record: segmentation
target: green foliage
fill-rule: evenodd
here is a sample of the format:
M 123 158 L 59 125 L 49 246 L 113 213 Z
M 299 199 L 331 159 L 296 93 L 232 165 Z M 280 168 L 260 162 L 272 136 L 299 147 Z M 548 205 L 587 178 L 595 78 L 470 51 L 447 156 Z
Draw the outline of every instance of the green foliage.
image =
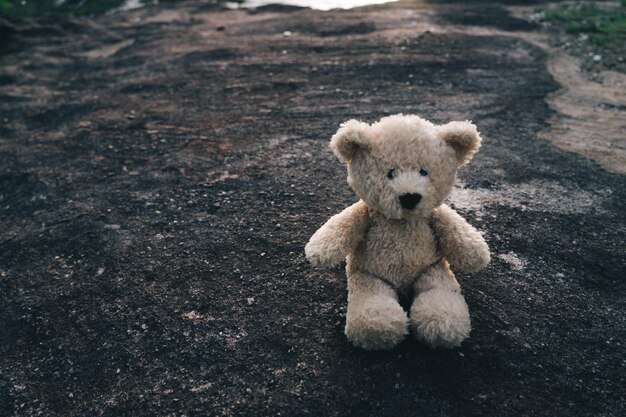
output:
M 595 4 L 586 4 L 562 7 L 555 9 L 545 11 L 545 16 L 543 20 L 562 24 L 567 32 L 575 34 L 583 33 L 588 35 L 590 41 L 597 45 L 604 46 L 621 42 L 626 42 L 626 0 L 621 0 L 622 7 L 614 8 L 600 7 Z

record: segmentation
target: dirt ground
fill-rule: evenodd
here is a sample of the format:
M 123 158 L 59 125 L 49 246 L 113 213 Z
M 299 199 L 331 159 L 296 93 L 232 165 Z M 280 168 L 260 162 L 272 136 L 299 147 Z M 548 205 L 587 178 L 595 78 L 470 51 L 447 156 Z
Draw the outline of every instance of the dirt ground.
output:
M 47 18 L 0 24 L 3 37 L 0 65 L 0 415 L 14 416 L 552 416 L 626 416 L 626 316 L 624 288 L 626 188 L 623 175 L 601 166 L 602 161 L 555 147 L 549 137 L 559 115 L 548 100 L 562 89 L 548 69 L 549 52 L 518 35 L 539 30 L 535 25 L 509 13 L 504 4 L 472 2 L 402 2 L 369 8 L 329 12 L 273 7 L 259 12 L 227 11 L 199 3 L 177 3 L 95 18 Z M 492 265 L 478 274 L 459 274 L 474 322 L 471 337 L 458 349 L 433 351 L 409 339 L 392 351 L 373 353 L 351 347 L 343 334 L 346 294 L 344 269 L 318 270 L 305 263 L 303 248 L 310 235 L 330 216 L 356 200 L 345 179 L 345 170 L 328 149 L 328 140 L 342 121 L 355 117 L 372 122 L 383 115 L 412 112 L 439 123 L 469 118 L 479 126 L 485 142 L 481 151 L 461 173 L 450 203 L 485 234 L 493 253 Z M 622 118 L 624 108 L 608 107 Z

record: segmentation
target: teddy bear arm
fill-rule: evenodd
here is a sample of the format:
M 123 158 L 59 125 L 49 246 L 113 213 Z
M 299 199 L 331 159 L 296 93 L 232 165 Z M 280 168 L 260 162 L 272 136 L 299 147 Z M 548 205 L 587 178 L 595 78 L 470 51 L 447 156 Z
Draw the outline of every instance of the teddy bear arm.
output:
M 313 264 L 317 266 L 331 267 L 342 261 L 358 244 L 365 236 L 369 218 L 368 207 L 363 201 L 359 201 L 346 209 L 330 218 L 323 226 L 318 229 L 310 239 L 305 248 L 305 254 L 307 259 Z
M 452 267 L 468 272 L 475 272 L 487 266 L 490 261 L 490 254 L 488 246 L 481 234 L 454 210 L 444 204 L 439 207 L 433 212 L 432 221 L 433 226 L 439 245 L 441 251 Z

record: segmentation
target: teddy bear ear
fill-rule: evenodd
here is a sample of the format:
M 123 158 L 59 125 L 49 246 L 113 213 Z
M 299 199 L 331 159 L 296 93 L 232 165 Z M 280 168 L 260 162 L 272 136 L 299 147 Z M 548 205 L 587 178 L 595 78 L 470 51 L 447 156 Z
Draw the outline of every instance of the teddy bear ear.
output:
M 475 125 L 468 121 L 461 122 L 455 121 L 438 127 L 438 132 L 441 139 L 455 150 L 459 167 L 469 162 L 473 156 L 480 148 L 482 140 Z
M 369 130 L 370 126 L 366 123 L 355 120 L 351 120 L 342 124 L 336 134 L 331 138 L 330 147 L 339 160 L 345 163 L 350 162 L 356 152 L 360 149 L 370 149 L 370 137 Z

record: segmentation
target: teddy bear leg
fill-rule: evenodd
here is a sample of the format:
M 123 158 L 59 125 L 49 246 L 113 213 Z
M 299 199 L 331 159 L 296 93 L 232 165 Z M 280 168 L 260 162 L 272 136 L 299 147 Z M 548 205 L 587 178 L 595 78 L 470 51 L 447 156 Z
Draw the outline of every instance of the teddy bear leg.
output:
M 455 278 L 446 261 L 442 261 L 428 269 L 417 282 L 415 290 L 418 295 L 413 302 L 410 312 L 411 326 L 417 338 L 433 347 L 440 347 L 447 348 L 459 346 L 463 340 L 467 338 L 471 329 L 468 307 L 461 293 L 459 284 Z
M 408 333 L 408 319 L 407 315 L 398 302 L 397 294 L 394 288 L 381 280 L 361 271 L 349 271 L 348 276 L 348 305 L 347 309 L 345 334 L 353 345 L 369 350 L 379 350 L 392 348 L 405 338 Z

